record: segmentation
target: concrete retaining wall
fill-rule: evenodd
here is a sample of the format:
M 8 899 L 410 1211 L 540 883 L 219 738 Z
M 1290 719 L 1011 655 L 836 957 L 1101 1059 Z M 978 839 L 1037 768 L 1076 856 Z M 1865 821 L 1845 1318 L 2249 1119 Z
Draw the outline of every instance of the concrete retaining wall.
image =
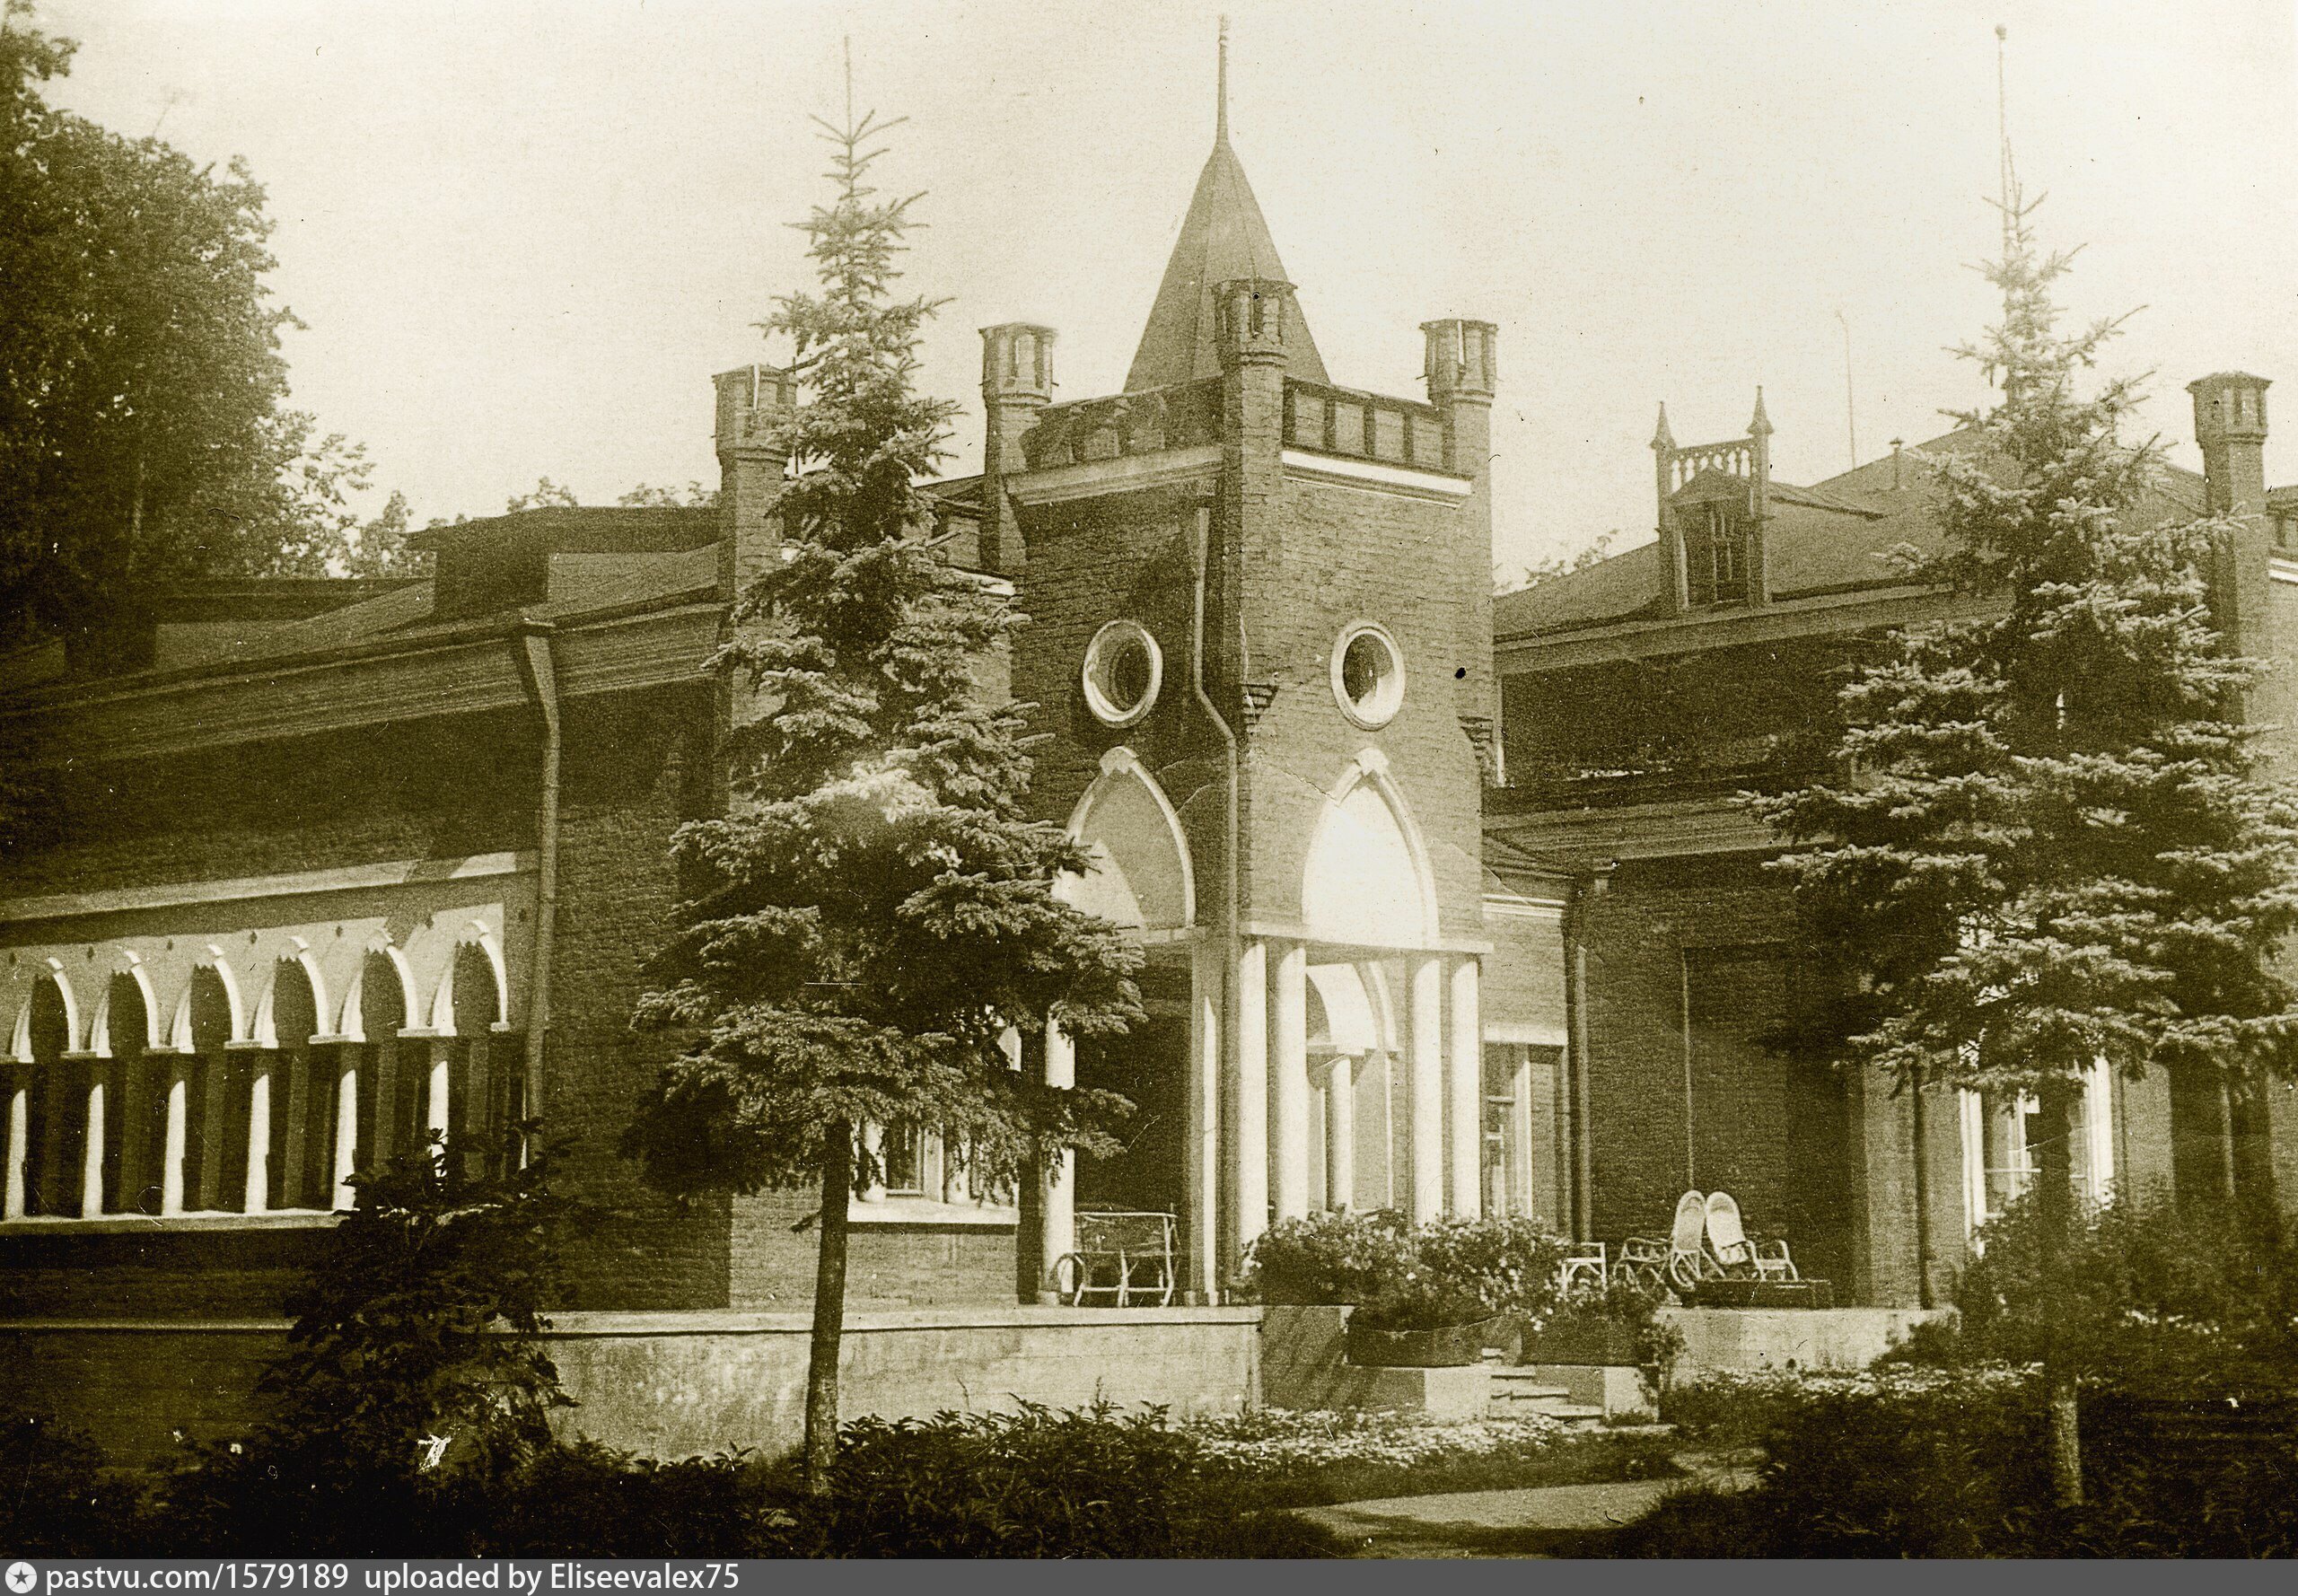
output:
M 841 1363 L 842 1409 L 846 1416 L 925 1416 L 941 1410 L 1011 1410 L 1020 1399 L 1069 1408 L 1102 1398 L 1128 1407 L 1162 1404 L 1179 1415 L 1235 1413 L 1259 1401 L 1258 1308 L 1075 1310 L 999 1307 L 849 1312 Z M 809 1323 L 806 1314 L 670 1311 L 559 1314 L 546 1346 L 577 1407 L 565 1416 L 566 1431 L 656 1457 L 674 1458 L 740 1445 L 778 1453 L 801 1441 Z M 52 1415 L 89 1434 L 120 1462 L 164 1459 L 185 1443 L 241 1434 L 256 1414 L 255 1381 L 285 1344 L 285 1321 L 0 1321 L 0 1356 L 7 1364 L 0 1407 Z
M 1672 1373 L 1677 1381 L 1697 1380 L 1706 1371 L 1751 1372 L 1799 1369 L 1856 1370 L 1865 1368 L 1922 1321 L 1947 1318 L 1952 1311 L 1894 1308 L 1848 1308 L 1827 1310 L 1666 1309 L 1660 1310 L 1658 1318 L 1680 1330 L 1685 1342 Z
M 1127 1407 L 1162 1405 L 1178 1416 L 1236 1413 L 1257 1402 L 1259 1308 L 1113 1310 L 1002 1307 L 855 1313 L 847 1320 L 841 1360 L 842 1410 L 846 1416 L 924 1416 L 943 1410 L 1013 1410 L 1020 1399 L 1073 1408 L 1103 1398 Z M 779 1452 L 801 1441 L 809 1324 L 805 1314 L 689 1313 L 561 1314 L 547 1343 L 567 1389 L 583 1404 L 567 1416 L 570 1431 L 666 1459 L 714 1451 L 732 1443 Z

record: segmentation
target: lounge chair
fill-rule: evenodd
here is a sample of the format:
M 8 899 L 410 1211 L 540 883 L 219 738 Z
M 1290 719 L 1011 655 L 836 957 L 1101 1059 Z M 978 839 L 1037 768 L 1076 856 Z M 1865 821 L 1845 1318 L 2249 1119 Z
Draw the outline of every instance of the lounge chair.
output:
M 1706 1199 L 1705 1225 L 1708 1250 L 1718 1270 L 1724 1277 L 1776 1281 L 1795 1281 L 1801 1278 L 1785 1239 L 1756 1239 L 1747 1234 L 1736 1199 L 1719 1190 Z
M 1622 1243 L 1615 1277 L 1626 1279 L 1655 1293 L 1671 1286 L 1688 1302 L 1702 1280 L 1718 1273 L 1705 1246 L 1706 1211 L 1703 1193 L 1687 1190 L 1677 1203 L 1671 1233 L 1666 1238 L 1629 1238 Z

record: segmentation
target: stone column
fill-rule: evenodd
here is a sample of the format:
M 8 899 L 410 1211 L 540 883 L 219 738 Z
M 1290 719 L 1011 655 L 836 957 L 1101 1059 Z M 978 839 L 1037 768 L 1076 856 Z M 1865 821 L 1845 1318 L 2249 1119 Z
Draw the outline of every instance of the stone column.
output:
M 1229 1262 L 1233 1268 L 1248 1246 L 1267 1229 L 1268 1200 L 1268 1124 L 1267 947 L 1259 940 L 1248 940 L 1241 948 L 1235 977 L 1232 1057 L 1232 1136 L 1229 1170 L 1232 1232 Z
M 26 1167 L 29 1155 L 29 1069 L 19 1063 L 12 1072 L 8 1089 L 4 1177 L 0 1177 L 0 1218 L 17 1219 L 24 1217 L 26 1206 Z
M 1054 1267 L 1060 1258 L 1075 1250 L 1074 1186 L 1074 1151 L 1064 1151 L 1051 1158 L 1044 1173 L 1039 1297 L 1041 1302 L 1054 1302 L 1058 1284 Z M 1074 1086 L 1074 1051 L 1073 1040 L 1057 1025 L 1048 1022 L 1045 1031 L 1043 1078 L 1047 1086 L 1066 1090 Z
M 357 1167 L 360 1087 L 357 1047 L 346 1045 L 340 1049 L 341 1059 L 332 1162 L 333 1207 L 341 1210 L 355 1207 L 355 1192 L 349 1182 Z
M 1482 1049 L 1478 992 L 1478 965 L 1475 957 L 1461 957 L 1451 969 L 1448 1064 L 1448 1133 L 1450 1173 L 1449 1192 L 1451 1213 L 1459 1217 L 1476 1218 L 1481 1212 L 1482 1121 L 1483 1116 Z
M 106 1100 L 103 1060 L 92 1057 L 87 1060 L 89 1081 L 85 1134 L 83 1156 L 81 1214 L 83 1218 L 99 1218 L 103 1213 L 103 1171 L 106 1134 Z
M 247 1159 L 243 1193 L 243 1212 L 253 1214 L 266 1211 L 268 1206 L 272 1082 L 278 1055 L 268 1052 L 254 1056 L 251 1065 Z
M 1440 956 L 1425 953 L 1410 959 L 1408 1144 L 1410 1162 L 1409 1216 L 1417 1223 L 1435 1219 L 1443 1213 L 1444 1194 L 1443 969 Z
M 425 1127 L 443 1136 L 452 1127 L 452 1040 L 435 1038 L 429 1044 L 429 1072 L 426 1090 Z
M 1337 1210 L 1349 1209 L 1355 1206 L 1355 1060 L 1345 1055 L 1335 1057 L 1329 1064 L 1326 1086 L 1325 1185 L 1328 1208 Z
M 1513 1058 L 1508 1119 L 1510 1133 L 1506 1152 L 1513 1213 L 1528 1217 L 1540 1211 L 1534 1200 L 1534 1077 L 1531 1048 L 1517 1048 Z M 1551 1211 L 1547 1216 L 1554 1223 L 1559 1216 Z
M 1306 949 L 1301 943 L 1280 943 L 1275 960 L 1270 997 L 1270 1039 L 1272 1164 L 1276 1216 L 1280 1220 L 1304 1217 L 1309 1211 L 1311 1133 L 1306 1029 Z
M 183 1212 L 185 1197 L 185 1166 L 188 1150 L 188 1118 L 191 1056 L 178 1054 L 170 1057 L 162 1148 L 162 1215 L 173 1215 Z
M 1211 1306 L 1220 1289 L 1219 1232 L 1221 1053 L 1224 957 L 1218 944 L 1207 941 L 1194 948 L 1191 967 L 1192 986 L 1186 1084 L 1186 1131 L 1183 1207 L 1185 1259 L 1182 1267 L 1182 1285 L 1187 1302 Z

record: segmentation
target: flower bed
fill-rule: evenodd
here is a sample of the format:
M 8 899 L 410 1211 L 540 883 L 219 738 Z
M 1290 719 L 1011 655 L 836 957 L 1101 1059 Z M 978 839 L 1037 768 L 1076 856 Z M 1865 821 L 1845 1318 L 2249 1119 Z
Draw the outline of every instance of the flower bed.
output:
M 1235 1500 L 1262 1510 L 1399 1495 L 1662 1478 L 1679 1473 L 1666 1443 L 1653 1437 L 1573 1433 L 1551 1419 L 1537 1417 L 1439 1422 L 1414 1413 L 1261 1410 L 1233 1418 L 1190 1423 L 1183 1427 L 1197 1441 L 1209 1470 L 1227 1469 Z

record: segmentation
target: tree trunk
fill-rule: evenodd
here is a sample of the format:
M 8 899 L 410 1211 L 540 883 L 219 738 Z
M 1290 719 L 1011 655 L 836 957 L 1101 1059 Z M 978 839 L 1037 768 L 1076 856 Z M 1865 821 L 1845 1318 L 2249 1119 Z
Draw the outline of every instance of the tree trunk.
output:
M 821 1203 L 819 1222 L 819 1246 L 805 1406 L 804 1484 L 809 1495 L 828 1495 L 837 1449 L 839 1415 L 839 1367 L 849 1232 L 849 1205 L 852 1193 L 853 1137 L 851 1126 L 842 1123 L 829 1127 L 821 1167 Z
M 2047 1304 L 2043 1358 L 2048 1411 L 2050 1472 L 2054 1504 L 2062 1509 L 2079 1506 L 2083 1500 L 2078 1417 L 2078 1380 L 2059 1335 L 2068 1250 L 2076 1221 L 2072 1137 L 2080 1100 L 2079 1088 L 2070 1082 L 2052 1082 L 2038 1092 L 2041 1134 L 2030 1150 L 2036 1160 L 2036 1202 L 2042 1234 L 2043 1302 Z

